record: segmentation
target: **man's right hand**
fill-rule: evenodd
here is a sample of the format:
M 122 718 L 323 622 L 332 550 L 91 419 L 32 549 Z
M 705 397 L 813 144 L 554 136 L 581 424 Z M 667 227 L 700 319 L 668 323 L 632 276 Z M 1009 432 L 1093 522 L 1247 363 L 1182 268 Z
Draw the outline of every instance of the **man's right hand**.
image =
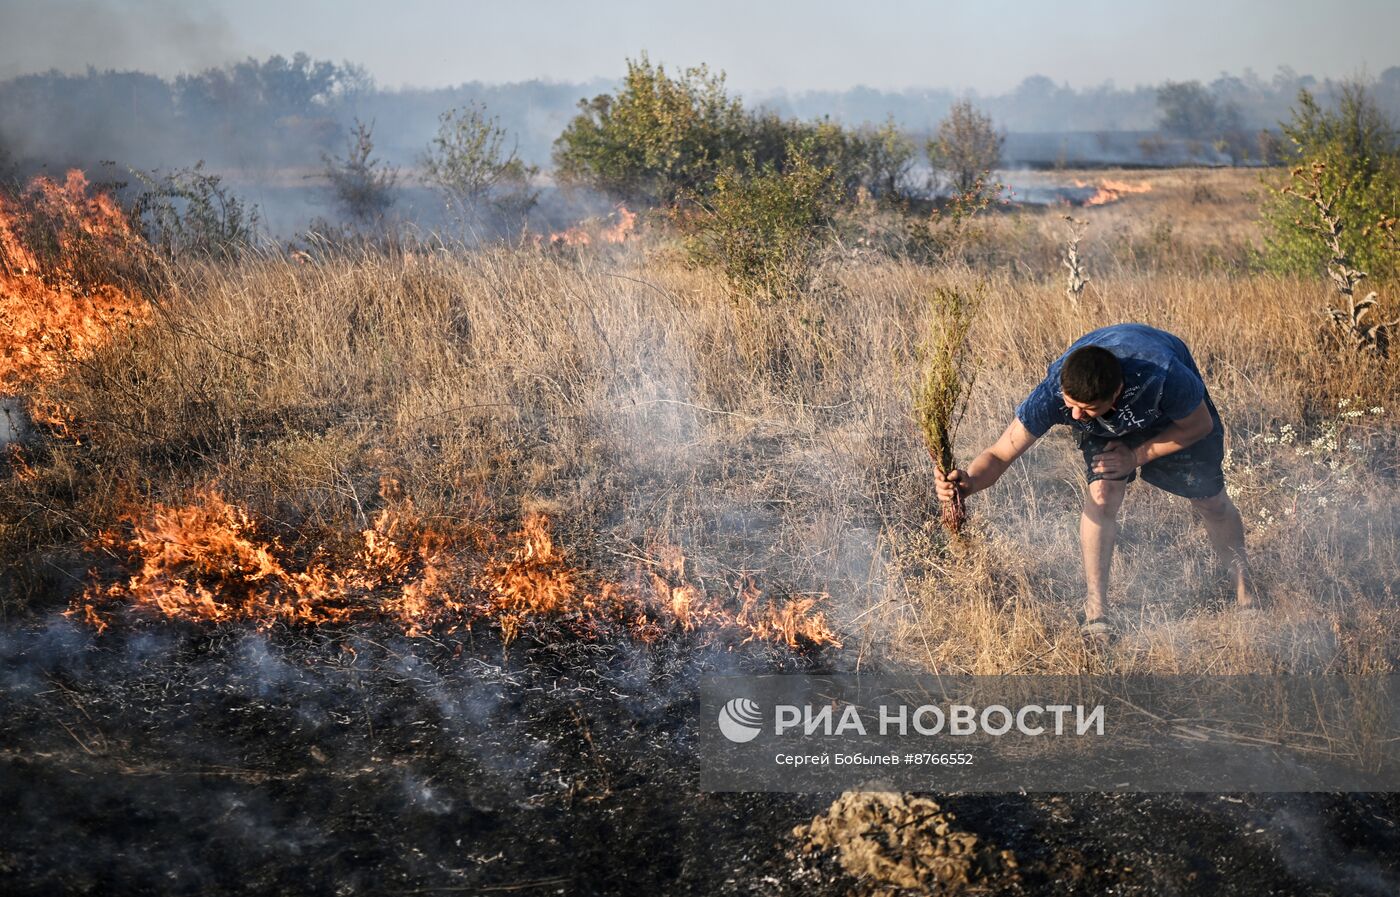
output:
M 965 498 L 971 491 L 966 471 L 959 469 L 954 469 L 946 475 L 941 471 L 935 470 L 936 492 L 940 501 L 945 504 L 953 502 L 955 491 Z
M 1021 455 L 1036 441 L 1036 437 L 1030 434 L 1018 418 L 1014 418 L 998 440 L 970 462 L 968 469 L 955 469 L 945 474 L 935 469 L 936 494 L 944 505 L 953 503 L 955 495 L 967 496 L 988 488 L 995 484 L 1015 459 Z

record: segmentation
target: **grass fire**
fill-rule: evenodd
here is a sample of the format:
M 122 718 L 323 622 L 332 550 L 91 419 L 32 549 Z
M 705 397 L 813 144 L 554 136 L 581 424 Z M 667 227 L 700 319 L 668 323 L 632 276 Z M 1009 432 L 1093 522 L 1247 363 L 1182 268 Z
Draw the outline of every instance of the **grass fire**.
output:
M 588 638 L 616 636 L 653 640 L 669 632 L 702 629 L 708 635 L 771 640 L 792 648 L 838 643 L 812 598 L 769 604 L 750 580 L 737 585 L 731 608 L 684 579 L 684 555 L 669 545 L 657 550 L 667 561 L 654 561 L 632 587 L 602 581 L 572 567 L 553 541 L 547 516 L 528 514 L 520 530 L 500 539 L 481 527 L 457 526 L 451 531 L 436 529 L 415 515 L 410 501 L 382 510 L 339 559 L 324 548 L 299 566 L 276 537 L 261 537 L 247 510 L 233 506 L 214 489 L 203 489 L 185 506 L 154 506 L 145 520 L 133 514 L 122 528 L 99 533 L 98 544 L 130 572 L 114 584 L 93 583 L 76 598 L 69 613 L 105 631 L 115 611 L 124 608 L 159 619 L 208 623 L 239 622 L 259 627 L 342 623 L 365 619 L 392 622 L 412 637 L 439 630 L 450 633 L 474 623 L 496 625 L 507 644 L 525 628 L 554 625 Z M 397 494 L 397 484 L 385 483 L 385 493 Z

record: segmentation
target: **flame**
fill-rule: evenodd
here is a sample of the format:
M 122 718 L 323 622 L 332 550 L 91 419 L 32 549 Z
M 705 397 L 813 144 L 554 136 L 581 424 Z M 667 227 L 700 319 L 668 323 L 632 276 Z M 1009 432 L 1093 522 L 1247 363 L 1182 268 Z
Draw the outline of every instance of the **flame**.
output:
M 59 379 L 71 364 L 89 357 L 110 341 L 117 331 L 145 320 L 150 314 L 149 304 L 98 278 L 92 266 L 103 258 L 121 255 L 140 243 L 112 198 L 92 190 L 82 171 L 72 170 L 61 184 L 43 176 L 34 179 L 17 198 L 0 195 L 0 335 L 0 394 L 27 394 L 32 398 L 34 420 L 61 426 L 66 416 L 63 409 L 44 398 L 43 387 Z
M 554 232 L 544 237 L 536 236 L 536 245 L 556 247 L 578 247 L 591 245 L 595 241 L 604 244 L 623 244 L 635 230 L 638 216 L 620 203 L 603 221 L 613 221 L 609 226 L 598 228 L 599 222 L 591 219 L 559 232 Z
M 599 235 L 604 243 L 623 243 L 633 232 L 636 226 L 637 214 L 629 210 L 622 204 L 618 204 L 614 212 L 616 219 L 612 227 L 606 229 Z
M 333 546 L 300 561 L 296 551 L 264 533 L 248 511 L 229 502 L 216 488 L 202 488 L 183 505 L 155 504 L 143 512 L 129 511 L 117 527 L 101 532 L 95 545 L 118 559 L 125 576 L 107 583 L 97 571 L 67 613 L 103 631 L 127 608 L 131 616 L 202 623 L 242 622 L 262 629 L 278 625 L 318 625 L 370 620 L 391 622 L 413 637 L 486 623 L 497 628 L 507 643 L 526 631 L 564 630 L 591 639 L 621 631 L 641 641 L 654 641 L 672 632 L 699 632 L 703 637 L 765 641 L 795 649 L 840 643 L 811 596 L 779 602 L 766 599 L 750 577 L 741 582 L 733 600 L 709 592 L 685 578 L 685 557 L 675 546 L 655 546 L 656 562 L 623 585 L 572 565 L 554 540 L 547 516 L 526 515 L 519 530 L 500 538 L 474 525 L 443 531 L 427 525 L 389 479 L 380 484 L 387 505 L 357 537 L 355 550 L 337 552 Z
M 1074 182 L 1076 187 L 1084 188 L 1096 186 L 1096 192 L 1083 202 L 1083 206 L 1097 206 L 1117 201 L 1126 195 L 1151 192 L 1153 188 L 1149 182 L 1130 182 L 1107 179 L 1098 185 L 1094 185 L 1086 181 L 1078 180 Z

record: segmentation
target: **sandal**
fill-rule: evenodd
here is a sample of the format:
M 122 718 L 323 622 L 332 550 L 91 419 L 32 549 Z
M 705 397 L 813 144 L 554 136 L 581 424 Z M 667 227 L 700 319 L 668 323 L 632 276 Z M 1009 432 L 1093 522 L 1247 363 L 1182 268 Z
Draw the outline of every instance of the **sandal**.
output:
M 1103 616 L 1088 620 L 1081 619 L 1080 626 L 1080 632 L 1086 639 L 1105 646 L 1112 640 L 1114 633 L 1114 628 L 1111 622 Z

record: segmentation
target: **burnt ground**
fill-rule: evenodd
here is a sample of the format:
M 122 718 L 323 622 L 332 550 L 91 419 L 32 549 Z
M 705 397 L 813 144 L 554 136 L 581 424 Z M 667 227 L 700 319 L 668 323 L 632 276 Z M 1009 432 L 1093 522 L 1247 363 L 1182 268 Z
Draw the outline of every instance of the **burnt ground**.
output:
M 843 667 L 841 654 L 800 661 L 778 652 L 744 648 L 728 651 L 677 641 L 653 646 L 521 640 L 506 648 L 487 635 L 415 640 L 374 628 L 260 635 L 243 628 L 152 628 L 102 636 L 63 621 L 0 635 L 0 893 L 7 894 L 764 894 L 776 897 L 851 893 L 858 886 L 825 858 L 797 858 L 789 831 L 826 808 L 835 795 L 708 794 L 697 791 L 695 687 L 701 673 Z M 961 826 L 1020 858 L 1023 894 L 1392 894 L 1400 892 L 1400 797 L 1392 795 L 994 795 L 943 796 Z

